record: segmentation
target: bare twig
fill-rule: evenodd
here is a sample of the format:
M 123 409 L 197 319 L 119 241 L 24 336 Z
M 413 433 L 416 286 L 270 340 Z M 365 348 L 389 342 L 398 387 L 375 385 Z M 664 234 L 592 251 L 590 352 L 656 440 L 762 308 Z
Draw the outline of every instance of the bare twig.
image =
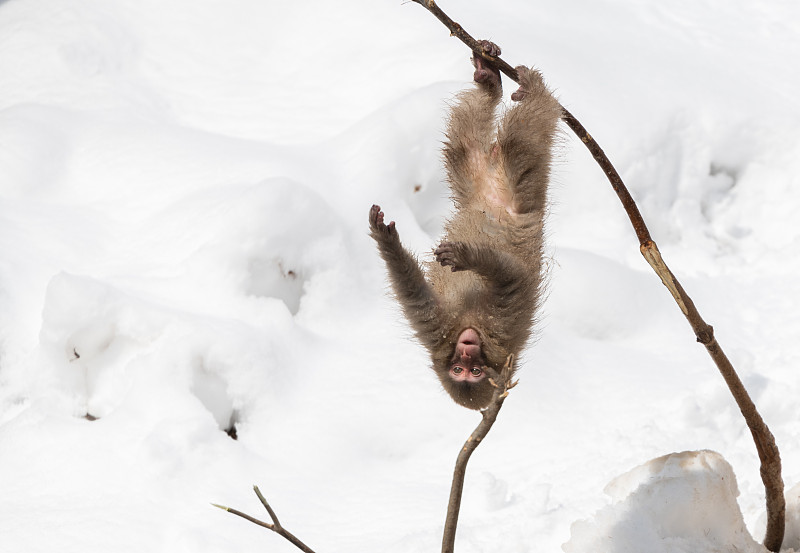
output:
M 260 520 L 235 509 L 212 503 L 214 506 L 245 519 L 255 524 L 268 529 L 280 535 L 297 547 L 297 548 L 306 553 L 314 553 L 314 551 L 306 545 L 289 531 L 282 527 L 275 513 L 261 493 L 258 487 L 254 485 L 254 491 L 262 504 L 267 511 L 272 521 L 272 524 Z
M 671 293 L 693 330 L 699 342 L 704 345 L 722 375 L 743 415 L 753 437 L 761 464 L 760 474 L 766 491 L 767 525 L 764 546 L 771 551 L 777 552 L 782 544 L 785 527 L 785 501 L 783 493 L 784 485 L 781 474 L 781 463 L 779 451 L 773 435 L 760 415 L 732 365 L 714 336 L 712 327 L 703 320 L 691 299 L 667 266 L 649 232 L 636 204 L 613 165 L 598 144 L 575 117 L 562 106 L 562 119 L 584 143 L 604 172 L 624 207 L 639 240 L 641 253 Z M 472 50 L 474 55 L 478 55 L 489 61 L 514 81 L 518 81 L 517 73 L 510 65 L 498 57 L 489 56 L 471 36 L 457 23 L 451 19 L 431 0 L 411 0 L 424 7 L 440 20 L 451 32 Z
M 442 553 L 453 553 L 455 537 L 467 464 L 471 455 L 488 433 L 495 421 L 509 390 L 517 384 L 511 381 L 511 368 L 513 364 L 513 355 L 509 355 L 503 368 L 499 374 L 490 367 L 485 368 L 490 377 L 490 381 L 495 388 L 491 402 L 487 408 L 481 411 L 482 420 L 466 441 L 458 455 L 454 471 L 446 519 L 442 545 Z

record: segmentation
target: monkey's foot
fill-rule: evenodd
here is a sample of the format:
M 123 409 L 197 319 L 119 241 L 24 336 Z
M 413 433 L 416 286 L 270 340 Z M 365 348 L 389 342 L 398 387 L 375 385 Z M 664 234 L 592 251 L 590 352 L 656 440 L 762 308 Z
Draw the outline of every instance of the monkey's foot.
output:
M 476 69 L 473 77 L 476 83 L 494 86 L 500 86 L 500 74 L 499 70 L 486 60 L 479 55 L 474 54 L 472 60 Z M 481 40 L 479 43 L 483 52 L 492 57 L 498 57 L 501 53 L 501 49 L 494 43 L 487 40 Z
M 379 205 L 373 205 L 370 210 L 369 215 L 369 222 L 373 237 L 376 239 L 383 238 L 397 238 L 397 233 L 394 220 L 387 225 L 384 222 L 385 216 Z
M 540 72 L 529 68 L 525 66 L 519 66 L 515 68 L 518 74 L 520 86 L 518 90 L 511 94 L 511 99 L 515 101 L 523 101 L 530 93 L 539 91 L 545 88 L 543 78 Z
M 435 260 L 443 266 L 450 266 L 453 272 L 460 271 L 465 269 L 459 261 L 459 253 L 458 251 L 460 244 L 452 242 L 442 242 L 437 249 L 434 250 Z

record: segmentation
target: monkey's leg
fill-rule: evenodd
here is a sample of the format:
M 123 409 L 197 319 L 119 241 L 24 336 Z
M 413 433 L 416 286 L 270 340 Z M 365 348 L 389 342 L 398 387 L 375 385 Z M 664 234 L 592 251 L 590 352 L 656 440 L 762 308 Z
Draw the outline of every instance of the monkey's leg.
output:
M 392 287 L 407 319 L 424 345 L 429 346 L 432 337 L 440 335 L 438 330 L 441 326 L 440 304 L 435 292 L 425 278 L 424 273 L 417 259 L 402 246 L 394 222 L 384 224 L 384 215 L 379 206 L 373 205 L 369 214 L 371 235 L 378 245 L 379 251 L 387 266 Z
M 495 109 L 502 96 L 502 88 L 499 71 L 490 65 L 479 56 L 473 56 L 475 68 L 474 79 L 477 87 L 460 93 L 457 97 L 457 101 L 450 114 L 443 153 L 450 182 L 456 204 L 465 205 L 476 188 L 475 180 L 486 175 L 496 126 L 495 119 Z M 500 55 L 500 48 L 485 39 L 481 44 L 484 51 L 492 55 Z
M 505 170 L 512 192 L 517 212 L 528 213 L 544 210 L 552 156 L 551 152 L 559 119 L 562 111 L 558 102 L 547 89 L 539 72 L 520 65 L 516 69 L 519 75 L 520 89 L 512 95 L 512 100 L 519 102 L 506 114 L 498 134 L 498 140 Z

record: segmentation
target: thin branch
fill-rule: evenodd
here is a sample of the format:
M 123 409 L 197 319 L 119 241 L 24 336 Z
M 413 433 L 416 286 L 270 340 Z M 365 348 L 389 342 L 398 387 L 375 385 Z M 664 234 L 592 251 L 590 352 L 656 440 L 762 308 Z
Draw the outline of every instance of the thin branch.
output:
M 316 553 L 290 532 L 281 526 L 277 516 L 264 497 L 257 486 L 254 486 L 254 491 L 271 518 L 272 524 L 262 521 L 235 509 L 212 503 L 214 506 L 245 519 L 255 524 L 268 529 L 280 535 L 305 553 Z
M 262 494 L 257 486 L 254 486 L 254 491 L 262 504 L 267 511 L 271 519 L 276 527 L 281 528 L 281 526 L 276 514 Z
M 760 473 L 766 491 L 767 525 L 764 546 L 771 551 L 778 552 L 782 543 L 785 529 L 785 511 L 784 484 L 782 479 L 780 454 L 773 435 L 760 415 L 732 365 L 714 336 L 712 327 L 703 320 L 693 302 L 664 261 L 633 199 L 615 168 L 599 145 L 574 116 L 562 106 L 562 119 L 583 142 L 604 172 L 624 207 L 639 240 L 641 253 L 671 293 L 696 335 L 697 341 L 704 345 L 723 377 L 744 417 L 753 437 L 761 464 Z M 502 59 L 487 55 L 474 38 L 442 11 L 433 0 L 411 0 L 424 7 L 440 20 L 451 32 L 472 50 L 473 54 L 483 57 L 517 83 L 518 79 L 516 71 Z
M 466 441 L 457 458 L 452 481 L 442 545 L 442 553 L 453 553 L 455 537 L 459 514 L 467 464 L 471 455 L 486 436 L 494 423 L 505 399 L 510 389 L 516 385 L 516 381 L 511 382 L 511 368 L 513 364 L 513 355 L 509 355 L 504 366 L 499 375 L 490 367 L 484 368 L 490 377 L 490 381 L 495 388 L 491 402 L 487 408 L 481 411 L 482 420 Z

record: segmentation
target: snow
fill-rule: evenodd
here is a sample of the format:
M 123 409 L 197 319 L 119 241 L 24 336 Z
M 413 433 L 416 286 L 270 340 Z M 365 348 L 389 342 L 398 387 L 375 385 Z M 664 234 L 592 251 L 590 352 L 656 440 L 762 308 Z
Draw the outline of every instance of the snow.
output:
M 638 552 L 644 547 L 650 552 L 739 551 L 758 551 L 758 546 L 746 529 L 736 499 L 738 492 L 735 476 L 730 466 L 718 453 L 707 451 L 694 451 L 667 455 L 644 464 L 613 480 L 605 489 L 614 502 L 599 511 L 592 522 L 580 521 L 573 524 L 571 541 L 564 548 L 566 553 L 599 550 L 603 551 Z
M 387 290 L 384 269 L 367 234 L 367 209 L 378 202 L 396 223 L 406 244 L 424 255 L 431 250 L 450 207 L 438 150 L 448 103 L 472 79 L 467 52 L 427 11 L 412 3 L 370 1 L 293 3 L 204 0 L 0 0 L 0 491 L 0 531 L 4 550 L 25 552 L 296 551 L 280 537 L 210 505 L 221 503 L 267 519 L 251 488 L 257 483 L 287 527 L 317 551 L 430 551 L 439 548 L 453 462 L 480 416 L 456 406 L 443 393 Z M 788 503 L 785 550 L 800 550 L 800 382 L 796 376 L 800 255 L 800 109 L 796 101 L 800 80 L 800 4 L 686 1 L 468 2 L 440 4 L 473 35 L 501 43 L 506 61 L 538 65 L 561 99 L 605 148 L 634 195 L 666 260 L 715 330 L 781 447 Z M 667 292 L 640 256 L 634 234 L 610 187 L 590 156 L 565 127 L 553 176 L 552 209 L 547 223 L 549 288 L 535 343 L 524 353 L 519 378 L 492 431 L 470 461 L 456 545 L 458 552 L 592 551 L 597 553 L 763 551 L 764 495 L 754 443 L 723 381 Z

